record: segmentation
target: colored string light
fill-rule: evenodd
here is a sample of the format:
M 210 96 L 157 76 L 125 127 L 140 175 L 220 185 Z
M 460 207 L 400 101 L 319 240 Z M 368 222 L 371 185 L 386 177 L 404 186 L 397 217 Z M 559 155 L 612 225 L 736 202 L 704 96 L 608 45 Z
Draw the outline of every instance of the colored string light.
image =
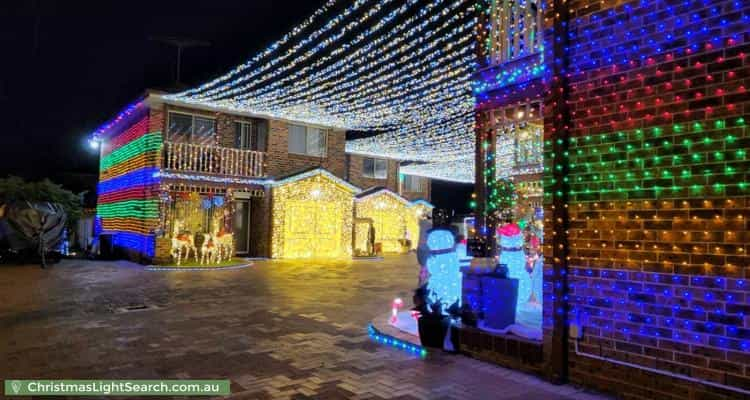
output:
M 111 152 L 109 155 L 102 157 L 100 164 L 100 170 L 106 170 L 113 166 L 124 162 L 136 156 L 146 152 L 157 152 L 161 150 L 162 142 L 162 136 L 160 132 L 154 132 L 142 136 Z
M 146 167 L 109 180 L 100 182 L 98 188 L 98 194 L 104 194 L 138 186 L 158 185 L 159 182 L 158 175 L 159 168 L 155 167 Z
M 379 331 L 370 323 L 367 328 L 368 332 L 368 336 L 376 342 L 394 347 L 395 348 L 423 358 L 424 358 L 428 355 L 427 349 L 419 345 L 416 345 L 412 343 L 398 339 L 392 336 L 384 334 Z
M 473 124 L 472 115 L 474 104 L 470 78 L 475 66 L 471 31 L 475 24 L 474 10 L 470 2 L 461 0 L 411 0 L 396 6 L 391 6 L 391 0 L 382 0 L 366 6 L 363 2 L 357 2 L 309 36 L 318 38 L 319 43 L 304 52 L 290 41 L 290 53 L 274 58 L 257 57 L 255 70 L 247 64 L 237 68 L 218 80 L 180 94 L 164 96 L 169 101 L 203 105 L 226 111 L 237 111 L 340 128 L 380 131 L 379 139 L 358 141 L 347 146 L 350 153 L 373 154 L 394 158 L 430 161 L 446 157 L 454 159 L 466 158 L 472 151 Z M 300 38 L 298 44 L 312 43 Z M 387 148 L 380 146 L 384 142 L 392 144 Z M 357 30 L 355 35 L 345 34 Z

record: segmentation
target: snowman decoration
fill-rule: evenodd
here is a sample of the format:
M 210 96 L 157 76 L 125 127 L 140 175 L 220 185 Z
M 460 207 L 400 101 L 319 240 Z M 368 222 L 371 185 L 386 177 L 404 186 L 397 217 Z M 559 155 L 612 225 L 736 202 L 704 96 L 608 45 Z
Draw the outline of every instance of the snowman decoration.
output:
M 543 279 L 543 259 L 541 253 L 541 242 L 538 237 L 532 234 L 528 242 L 528 254 L 526 260 L 526 264 L 525 268 L 529 276 L 531 288 L 527 306 L 541 310 L 542 289 Z
M 516 308 L 529 301 L 531 293 L 531 282 L 529 274 L 526 270 L 526 258 L 523 247 L 524 243 L 524 236 L 520 227 L 516 223 L 510 222 L 497 229 L 500 251 L 499 264 L 507 266 L 509 278 L 518 280 L 518 292 Z
M 432 310 L 444 315 L 448 315 L 448 308 L 455 304 L 460 306 L 462 286 L 462 277 L 458 257 L 455 248 L 455 239 L 451 231 L 443 229 L 436 229 L 429 232 L 427 240 L 428 254 L 426 262 L 426 268 L 429 275 L 427 282 L 428 295 L 428 304 L 440 304 L 441 310 Z

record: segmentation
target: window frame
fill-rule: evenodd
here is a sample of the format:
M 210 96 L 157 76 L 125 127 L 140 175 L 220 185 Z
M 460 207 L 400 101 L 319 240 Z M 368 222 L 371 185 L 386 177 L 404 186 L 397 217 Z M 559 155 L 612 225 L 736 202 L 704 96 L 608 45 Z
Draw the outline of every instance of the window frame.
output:
M 268 140 L 268 128 L 266 120 L 254 120 L 250 121 L 246 120 L 234 120 L 234 148 L 241 150 L 264 152 L 267 152 Z M 241 128 L 239 129 L 247 128 L 247 141 L 249 142 L 247 147 L 243 147 L 237 143 L 237 130 L 238 124 Z M 259 137 L 261 132 L 259 127 L 263 124 L 267 125 L 263 134 L 265 135 L 261 147 L 260 144 Z
M 187 141 L 183 143 L 199 145 L 200 143 L 194 142 L 196 125 L 196 118 L 213 121 L 213 131 L 212 135 L 213 143 L 208 145 L 212 146 L 216 145 L 217 132 L 218 128 L 218 122 L 216 117 L 193 113 L 180 111 L 170 111 L 167 112 L 166 127 L 166 141 L 172 141 L 172 134 L 170 131 L 170 127 L 172 119 L 172 115 L 176 114 L 182 116 L 191 118 L 190 133 Z
M 371 157 L 363 157 L 362 162 L 362 176 L 369 179 L 388 180 L 388 160 L 386 159 Z M 372 165 L 373 167 L 370 175 L 365 167 L 365 163 L 371 159 L 373 163 Z M 384 163 L 383 173 L 382 177 L 377 175 L 378 168 L 377 167 L 378 163 Z
M 327 129 L 307 125 L 297 124 L 293 124 L 289 123 L 287 127 L 287 139 L 288 137 L 287 150 L 288 154 L 291 154 L 319 158 L 326 158 L 327 156 L 328 135 L 329 133 Z M 291 150 L 291 139 L 292 127 L 304 128 L 304 145 L 305 149 L 303 153 Z M 311 154 L 308 145 L 310 143 L 309 136 L 311 133 L 311 129 L 315 129 L 322 138 L 322 144 L 321 146 L 322 154 Z
M 402 192 L 407 193 L 417 193 L 425 191 L 425 185 L 423 180 L 424 178 L 420 176 L 414 175 L 403 175 L 404 178 L 401 182 Z M 410 182 L 414 182 L 415 178 L 418 183 L 418 189 L 414 190 L 410 185 L 407 185 L 407 178 Z

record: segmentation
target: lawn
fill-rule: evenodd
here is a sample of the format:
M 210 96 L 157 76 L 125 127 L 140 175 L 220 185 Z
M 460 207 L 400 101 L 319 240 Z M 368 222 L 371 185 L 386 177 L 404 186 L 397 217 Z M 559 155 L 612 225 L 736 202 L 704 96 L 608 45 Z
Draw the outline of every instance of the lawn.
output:
M 207 269 L 219 267 L 226 267 L 244 265 L 249 263 L 246 259 L 240 258 L 234 258 L 227 260 L 221 262 L 217 264 L 215 263 L 204 265 L 199 262 L 197 262 L 192 258 L 182 262 L 179 266 L 175 264 L 163 265 L 159 265 L 159 267 L 180 268 L 207 268 Z

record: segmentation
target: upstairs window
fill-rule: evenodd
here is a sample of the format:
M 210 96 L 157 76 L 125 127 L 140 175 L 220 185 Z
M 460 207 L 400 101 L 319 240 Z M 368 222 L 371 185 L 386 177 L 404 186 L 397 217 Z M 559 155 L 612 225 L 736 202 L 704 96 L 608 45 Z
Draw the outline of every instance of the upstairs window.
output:
M 265 152 L 267 148 L 268 122 L 263 120 L 249 122 L 241 121 L 235 122 L 235 138 L 234 143 L 236 148 L 244 150 L 249 150 Z
M 423 192 L 422 178 L 418 176 L 408 175 L 403 175 L 402 184 L 402 192 Z
M 170 112 L 169 117 L 167 137 L 169 141 L 176 142 L 210 145 L 215 144 L 216 123 L 215 119 L 188 114 Z
M 299 125 L 293 125 L 289 124 L 288 147 L 288 153 L 319 157 L 325 157 L 327 154 L 327 132 L 321 129 L 317 128 Z
M 387 160 L 382 159 L 368 158 L 363 158 L 363 176 L 368 178 L 381 179 L 387 179 Z

